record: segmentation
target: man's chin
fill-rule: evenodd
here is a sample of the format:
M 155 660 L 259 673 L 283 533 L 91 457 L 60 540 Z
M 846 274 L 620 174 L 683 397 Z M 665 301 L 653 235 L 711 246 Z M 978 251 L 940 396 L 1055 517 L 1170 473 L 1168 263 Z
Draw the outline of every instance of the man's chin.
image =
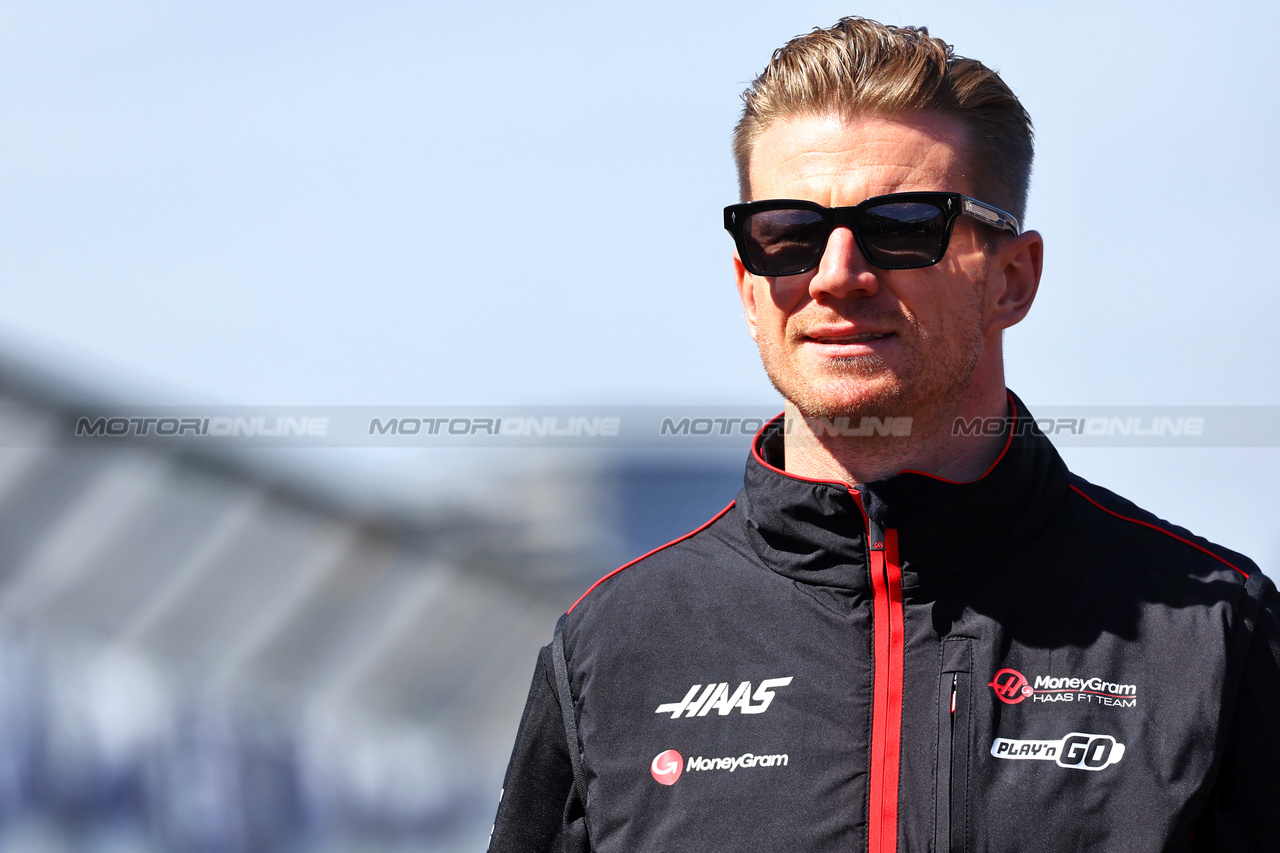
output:
M 809 385 L 787 388 L 775 381 L 775 386 L 804 417 L 814 419 L 848 418 L 855 421 L 865 417 L 885 418 L 905 416 L 911 414 L 904 410 L 901 388 L 895 377 L 891 376 L 879 381 L 841 379 L 818 386 Z

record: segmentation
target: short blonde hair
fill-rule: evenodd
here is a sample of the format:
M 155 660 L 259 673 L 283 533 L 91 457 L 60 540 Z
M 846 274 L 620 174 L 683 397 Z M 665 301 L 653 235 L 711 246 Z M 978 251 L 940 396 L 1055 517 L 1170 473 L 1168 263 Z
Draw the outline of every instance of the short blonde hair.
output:
M 835 114 L 847 118 L 868 115 L 890 116 L 917 113 L 934 113 L 954 117 L 966 128 L 969 139 L 967 158 L 971 171 L 971 191 L 981 199 L 1002 208 L 1023 221 L 1033 156 L 1033 134 L 1030 116 L 998 74 L 977 61 L 956 55 L 950 45 L 929 35 L 926 28 L 888 26 L 860 17 L 844 17 L 832 27 L 797 37 L 775 51 L 767 67 L 742 95 L 745 109 L 734 131 L 733 146 L 742 200 L 750 200 L 749 160 L 759 137 L 778 119 L 809 115 Z

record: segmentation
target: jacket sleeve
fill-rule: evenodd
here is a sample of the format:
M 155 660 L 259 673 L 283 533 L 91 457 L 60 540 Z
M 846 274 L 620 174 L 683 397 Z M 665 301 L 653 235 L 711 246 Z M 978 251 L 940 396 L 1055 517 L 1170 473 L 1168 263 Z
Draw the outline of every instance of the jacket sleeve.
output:
M 1213 793 L 1193 835 L 1194 850 L 1246 852 L 1253 851 L 1275 851 L 1280 843 L 1280 593 L 1266 580 L 1248 652 L 1245 658 L 1232 721 Z
M 569 757 L 565 730 L 554 681 L 550 646 L 540 649 L 532 683 L 504 781 L 503 789 L 488 849 L 490 853 L 537 853 L 563 850 L 566 843 L 566 810 L 573 784 L 573 772 Z

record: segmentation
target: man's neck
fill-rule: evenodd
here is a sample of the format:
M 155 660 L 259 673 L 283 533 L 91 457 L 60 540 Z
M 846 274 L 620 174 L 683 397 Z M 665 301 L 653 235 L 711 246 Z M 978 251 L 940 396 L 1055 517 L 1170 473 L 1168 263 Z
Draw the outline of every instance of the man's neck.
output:
M 785 466 L 786 472 L 813 479 L 841 481 L 852 484 L 871 482 L 910 470 L 964 483 L 981 477 L 999 455 L 1005 443 L 1005 429 L 971 429 L 976 419 L 982 426 L 1007 417 L 1010 403 L 1002 386 L 996 394 L 989 392 L 980 399 L 958 401 L 952 406 L 896 418 L 848 418 L 814 419 L 804 417 L 789 401 L 786 406 Z M 957 429 L 957 424 L 967 425 L 968 429 Z

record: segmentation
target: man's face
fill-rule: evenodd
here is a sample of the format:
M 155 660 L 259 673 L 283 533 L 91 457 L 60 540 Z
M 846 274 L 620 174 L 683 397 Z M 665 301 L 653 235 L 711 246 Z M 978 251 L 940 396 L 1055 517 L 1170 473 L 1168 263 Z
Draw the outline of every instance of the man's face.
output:
M 956 223 L 946 255 L 939 264 L 921 269 L 885 270 L 869 265 L 846 227 L 834 230 L 817 269 L 799 275 L 769 278 L 752 276 L 736 261 L 738 282 L 751 334 L 758 343 L 765 369 L 777 389 L 807 417 L 898 416 L 951 409 L 962 399 L 980 362 L 999 359 L 999 329 L 988 329 L 987 260 L 981 226 L 962 216 Z M 965 129 L 953 119 L 929 114 L 896 118 L 863 118 L 849 121 L 833 116 L 807 116 L 776 122 L 760 138 L 748 165 L 753 200 L 781 198 L 809 200 L 828 207 L 853 206 L 871 196 L 910 191 L 952 191 L 972 195 L 963 158 Z

